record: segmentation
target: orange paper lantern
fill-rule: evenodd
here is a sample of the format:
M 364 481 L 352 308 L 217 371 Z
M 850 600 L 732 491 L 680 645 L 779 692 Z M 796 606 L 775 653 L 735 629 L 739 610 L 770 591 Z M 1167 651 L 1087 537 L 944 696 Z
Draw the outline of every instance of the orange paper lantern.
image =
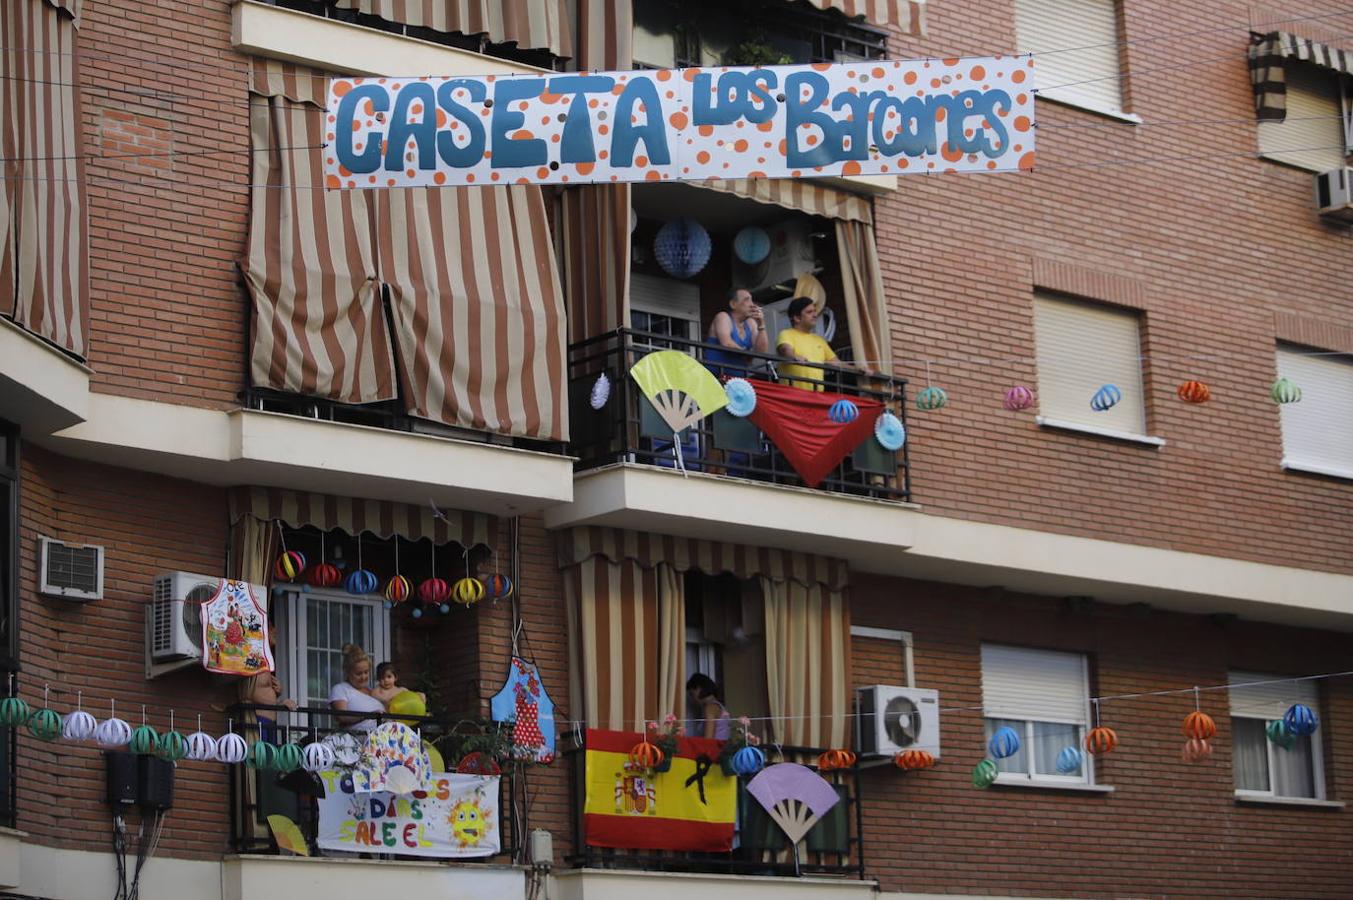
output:
M 629 754 L 630 761 L 641 768 L 652 769 L 661 764 L 664 758 L 663 752 L 651 742 L 643 741 L 632 748 Z
M 1181 755 L 1182 761 L 1193 763 L 1206 760 L 1212 754 L 1212 747 L 1207 740 L 1199 738 L 1192 738 L 1185 743 Z
M 849 768 L 855 764 L 856 755 L 849 750 L 841 749 L 829 749 L 818 757 L 818 770 L 827 771 Z
M 1118 743 L 1117 735 L 1111 728 L 1099 726 L 1090 730 L 1085 739 L 1085 746 L 1087 751 L 1096 755 L 1108 753 L 1115 749 Z
M 1210 390 L 1207 385 L 1201 382 L 1189 380 L 1180 384 L 1177 390 L 1178 397 L 1185 402 L 1197 404 L 1205 403 L 1210 400 Z
M 1194 711 L 1185 718 L 1182 728 L 1183 733 L 1187 738 L 1205 741 L 1211 739 L 1216 733 L 1217 729 L 1214 720 L 1208 715 L 1199 711 Z
M 935 761 L 933 755 L 926 751 L 918 750 L 908 750 L 897 753 L 894 757 L 894 762 L 897 767 L 904 770 L 919 770 L 933 766 Z

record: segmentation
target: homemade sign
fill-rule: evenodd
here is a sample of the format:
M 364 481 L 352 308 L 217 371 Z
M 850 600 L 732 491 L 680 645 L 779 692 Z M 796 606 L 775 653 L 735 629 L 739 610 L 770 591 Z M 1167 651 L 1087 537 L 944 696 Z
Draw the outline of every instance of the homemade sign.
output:
M 326 182 L 330 188 L 372 188 L 509 183 L 571 183 L 948 172 L 1030 169 L 1034 166 L 1034 61 L 1029 56 L 858 62 L 785 66 L 584 73 L 331 79 L 329 87 L 325 161 Z
M 499 777 L 442 773 L 428 778 L 420 789 L 405 797 L 383 792 L 356 793 L 351 774 L 336 768 L 319 772 L 327 794 L 319 802 L 318 846 L 322 849 L 363 852 L 384 852 L 438 858 L 488 857 L 500 852 L 499 811 Z

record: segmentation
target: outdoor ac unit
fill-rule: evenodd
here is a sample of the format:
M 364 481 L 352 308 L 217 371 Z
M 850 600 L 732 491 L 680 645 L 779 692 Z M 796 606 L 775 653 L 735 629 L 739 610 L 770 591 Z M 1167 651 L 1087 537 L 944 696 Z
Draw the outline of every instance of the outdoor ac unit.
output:
M 183 572 L 172 572 L 155 577 L 152 601 L 147 608 L 147 642 L 151 660 L 156 663 L 200 657 L 202 651 L 200 604 L 214 596 L 224 579 L 216 576 L 206 576 Z M 262 603 L 266 602 L 266 588 L 256 585 L 250 585 L 255 597 Z
M 754 294 L 777 285 L 786 284 L 791 287 L 800 273 L 817 271 L 820 267 L 813 244 L 810 221 L 806 219 L 794 219 L 766 229 L 770 239 L 770 253 L 766 262 L 765 273 L 756 283 L 748 288 Z
M 104 550 L 103 546 L 68 543 L 45 537 L 40 537 L 40 579 L 39 590 L 42 594 L 83 601 L 103 599 Z
M 1316 206 L 1321 216 L 1346 223 L 1353 223 L 1353 168 L 1344 167 L 1319 173 L 1316 177 Z
M 914 749 L 926 751 L 940 758 L 939 703 L 937 690 L 880 685 L 857 688 L 857 745 L 862 756 L 890 756 L 900 751 Z

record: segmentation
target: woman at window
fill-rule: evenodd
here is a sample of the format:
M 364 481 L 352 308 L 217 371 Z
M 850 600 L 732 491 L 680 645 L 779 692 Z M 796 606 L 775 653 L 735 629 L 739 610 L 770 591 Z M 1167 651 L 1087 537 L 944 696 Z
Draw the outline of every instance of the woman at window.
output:
M 385 712 L 385 705 L 372 695 L 370 686 L 371 660 L 361 647 L 347 643 L 342 647 L 343 659 L 344 681 L 334 684 L 328 697 L 332 708 L 338 712 L 357 713 Z M 356 715 L 340 715 L 335 718 L 343 725 L 353 731 L 371 731 L 375 726 L 375 720 Z
M 690 701 L 697 713 L 687 729 L 688 735 L 723 740 L 730 738 L 731 724 L 729 715 L 721 700 L 721 693 L 715 682 L 708 676 L 697 672 L 689 678 L 686 686 Z

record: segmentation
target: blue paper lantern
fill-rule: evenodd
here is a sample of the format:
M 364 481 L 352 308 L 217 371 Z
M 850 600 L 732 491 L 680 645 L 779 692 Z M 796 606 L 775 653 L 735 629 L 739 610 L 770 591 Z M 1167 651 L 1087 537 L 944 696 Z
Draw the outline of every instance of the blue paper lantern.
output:
M 1021 742 L 1019 737 L 1015 730 L 1009 727 L 1001 727 L 992 736 L 989 741 L 988 748 L 992 757 L 1002 759 L 1012 756 L 1020 750 Z
M 888 411 L 884 411 L 877 419 L 874 428 L 875 437 L 879 444 L 885 449 L 891 452 L 897 451 L 905 444 L 906 436 L 905 428 L 899 417 Z
M 764 753 L 758 748 L 751 746 L 745 746 L 734 754 L 732 761 L 732 767 L 736 775 L 747 777 L 755 774 L 765 767 L 766 761 Z
M 1104 384 L 1093 396 L 1090 403 L 1092 410 L 1099 412 L 1106 411 L 1116 405 L 1122 398 L 1122 391 L 1113 384 Z
M 1282 719 L 1285 728 L 1289 733 L 1298 737 L 1308 736 L 1314 733 L 1320 724 L 1317 714 L 1309 707 L 1300 703 L 1295 703 L 1287 710 Z
M 828 412 L 829 419 L 838 424 L 847 424 L 855 420 L 859 414 L 859 409 L 854 403 L 846 399 L 840 399 L 833 403 Z
M 757 399 L 755 389 L 748 380 L 741 378 L 731 378 L 724 385 L 728 401 L 726 409 L 732 416 L 745 417 L 749 415 L 755 410 Z
M 1077 747 L 1067 746 L 1060 751 L 1056 761 L 1056 768 L 1059 773 L 1065 775 L 1072 775 L 1080 770 L 1083 762 L 1083 754 Z
M 709 260 L 712 248 L 712 244 L 708 233 L 698 222 L 689 218 L 679 218 L 662 225 L 655 238 L 654 253 L 657 261 L 663 270 L 674 277 L 682 279 L 690 278 L 702 271 Z
M 374 573 L 369 570 L 360 568 L 349 573 L 344 584 L 346 592 L 352 595 L 362 595 L 374 593 L 378 585 L 378 580 Z
M 762 228 L 755 226 L 748 226 L 739 231 L 734 238 L 733 246 L 735 255 L 740 262 L 749 265 L 755 265 L 762 262 L 769 256 L 771 249 L 771 240 L 769 234 Z

